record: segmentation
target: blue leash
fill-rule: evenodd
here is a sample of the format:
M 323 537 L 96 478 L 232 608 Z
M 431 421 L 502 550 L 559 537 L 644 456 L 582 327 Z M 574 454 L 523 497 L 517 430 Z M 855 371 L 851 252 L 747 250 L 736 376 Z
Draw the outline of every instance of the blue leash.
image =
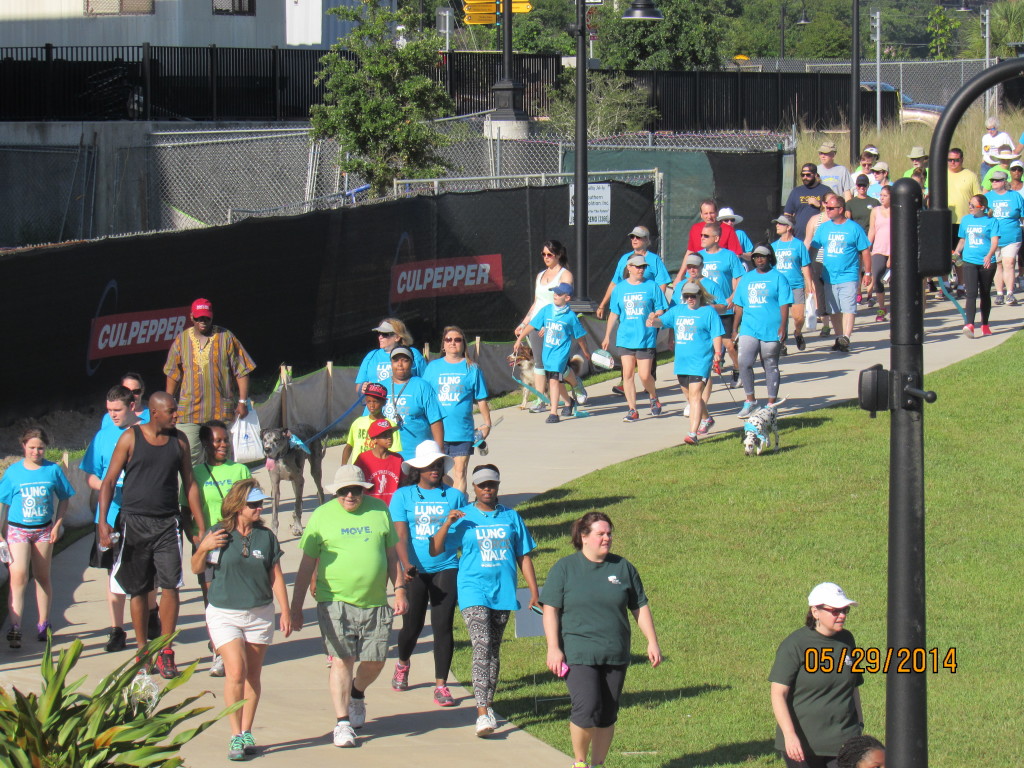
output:
M 348 416 L 355 408 L 363 403 L 365 398 L 361 393 L 356 401 L 339 417 L 325 428 L 310 438 L 304 441 L 299 441 L 301 449 L 309 453 L 308 446 L 312 443 L 326 434 L 335 426 Z M 297 441 L 297 438 L 293 437 L 293 442 Z

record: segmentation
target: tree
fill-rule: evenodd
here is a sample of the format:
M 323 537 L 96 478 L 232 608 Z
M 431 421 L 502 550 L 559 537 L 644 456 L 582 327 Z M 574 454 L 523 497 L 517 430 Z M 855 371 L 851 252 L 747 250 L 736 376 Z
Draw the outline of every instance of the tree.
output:
M 1005 0 L 990 5 L 991 43 L 991 56 L 1010 58 L 1017 56 L 1015 52 L 1007 43 L 1024 41 L 1024 3 L 1020 0 Z M 964 19 L 962 34 L 966 46 L 961 55 L 968 58 L 985 58 L 985 43 L 980 20 L 977 15 L 972 14 Z
M 568 31 L 575 22 L 575 4 L 569 0 L 530 0 L 533 10 L 528 13 L 513 14 L 513 49 L 517 52 L 527 53 L 571 55 L 575 49 L 575 41 Z
M 605 68 L 624 70 L 717 69 L 720 62 L 720 48 L 725 32 L 724 16 L 726 9 L 723 0 L 658 0 L 657 7 L 664 15 L 664 20 L 659 22 L 627 20 L 621 18 L 625 4 L 604 3 L 597 16 L 598 36 L 594 52 Z
M 354 173 L 368 182 L 374 195 L 386 195 L 396 177 L 420 178 L 441 175 L 446 168 L 437 151 L 449 141 L 428 121 L 452 113 L 453 102 L 432 75 L 439 63 L 440 37 L 432 30 L 416 31 L 416 13 L 409 8 L 393 12 L 369 0 L 362 0 L 357 6 L 334 8 L 329 12 L 355 24 L 350 32 L 333 46 L 321 60 L 322 68 L 316 79 L 326 87 L 323 103 L 311 107 L 312 135 L 317 138 L 334 138 L 340 145 L 339 165 L 345 172 Z M 405 45 L 396 46 L 394 27 L 404 25 Z
M 941 6 L 935 6 L 928 16 L 927 30 L 931 37 L 929 52 L 934 59 L 948 59 L 953 57 L 953 45 L 956 35 L 956 31 L 960 26 L 960 22 L 949 17 Z
M 622 73 L 612 74 L 595 72 L 587 75 L 587 138 L 604 137 L 620 133 L 644 130 L 649 122 L 658 118 L 659 114 L 656 109 L 647 105 L 649 91 L 637 85 L 632 79 Z M 550 97 L 548 114 L 551 127 L 558 133 L 565 136 L 574 136 L 576 108 L 575 69 L 565 73 L 557 88 Z

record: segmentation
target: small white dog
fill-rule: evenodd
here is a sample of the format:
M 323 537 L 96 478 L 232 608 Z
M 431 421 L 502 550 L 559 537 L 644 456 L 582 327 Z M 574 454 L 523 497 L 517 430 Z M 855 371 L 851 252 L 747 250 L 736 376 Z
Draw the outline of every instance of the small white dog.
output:
M 745 421 L 743 439 L 745 456 L 760 455 L 766 446 L 773 450 L 779 446 L 779 438 L 777 408 L 780 402 L 776 402 L 758 409 Z M 774 435 L 774 447 L 772 447 L 771 439 Z

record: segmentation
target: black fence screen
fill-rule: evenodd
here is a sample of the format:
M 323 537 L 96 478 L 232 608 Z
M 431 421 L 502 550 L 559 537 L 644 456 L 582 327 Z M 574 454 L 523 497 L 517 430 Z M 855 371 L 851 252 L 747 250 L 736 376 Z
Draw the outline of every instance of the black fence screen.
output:
M 535 275 L 542 269 L 541 244 L 552 237 L 572 246 L 567 185 L 412 198 L 374 206 L 341 209 L 275 219 L 250 219 L 231 226 L 101 241 L 0 255 L 0 284 L 24 288 L 10 293 L 0 309 L 4 327 L 20 329 L 5 341 L 5 356 L 24 372 L 46 371 L 46 375 L 3 376 L 0 416 L 24 415 L 36 407 L 95 401 L 124 370 L 139 370 L 155 390 L 163 384 L 162 365 L 182 311 L 199 295 L 213 301 L 216 322 L 233 330 L 266 373 L 282 362 L 298 365 L 316 364 L 369 350 L 377 341 L 370 331 L 382 317 L 393 315 L 407 321 L 418 342 L 438 339 L 444 324 L 460 324 L 470 334 L 507 340 L 533 300 Z M 636 187 L 610 181 L 609 222 L 590 227 L 590 295 L 602 296 L 615 260 L 629 248 L 626 233 L 639 223 L 655 230 L 652 183 Z

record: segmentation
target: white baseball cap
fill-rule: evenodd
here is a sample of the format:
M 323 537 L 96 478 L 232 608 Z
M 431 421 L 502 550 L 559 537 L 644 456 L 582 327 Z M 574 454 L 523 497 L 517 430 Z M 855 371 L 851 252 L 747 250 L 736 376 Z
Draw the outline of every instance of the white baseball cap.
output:
M 825 582 L 817 585 L 810 593 L 808 597 L 808 606 L 827 605 L 836 608 L 840 608 L 848 606 L 857 606 L 857 602 L 848 598 L 842 588 L 836 584 L 831 582 Z

